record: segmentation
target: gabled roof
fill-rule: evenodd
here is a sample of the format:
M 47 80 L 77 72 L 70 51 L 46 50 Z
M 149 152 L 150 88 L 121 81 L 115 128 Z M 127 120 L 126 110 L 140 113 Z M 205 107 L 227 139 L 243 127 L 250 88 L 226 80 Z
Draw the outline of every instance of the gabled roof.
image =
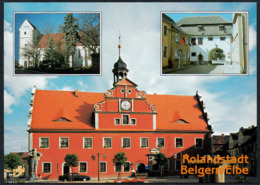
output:
M 213 145 L 221 145 L 226 144 L 229 140 L 229 135 L 214 135 L 213 138 Z
M 240 130 L 241 131 L 243 135 L 252 135 L 255 131 L 257 127 L 249 128 L 245 128 L 241 127 Z
M 162 15 L 162 19 L 166 21 L 171 24 L 173 29 L 177 32 L 185 34 L 188 34 L 178 26 L 173 19 L 172 19 L 164 13 Z
M 220 24 L 232 24 L 232 23 L 221 16 L 194 16 L 190 17 L 185 17 L 183 18 L 179 21 L 177 23 L 178 26 L 189 25 L 203 25 L 207 24 L 205 25 Z
M 230 133 L 230 138 L 231 136 L 233 140 L 237 140 L 238 138 L 238 132 L 236 133 Z
M 15 154 L 19 156 L 22 162 L 24 161 L 24 159 L 28 157 L 28 152 L 11 152 L 11 154 Z
M 125 78 L 121 80 L 114 85 L 120 85 L 133 86 L 138 86 L 136 84 L 127 78 Z
M 34 106 L 32 116 L 31 131 L 40 130 L 94 130 L 95 126 L 93 120 L 94 104 L 103 101 L 105 97 L 104 93 L 78 92 L 78 97 L 76 97 L 72 91 L 62 91 L 40 90 L 36 90 L 34 101 Z M 168 131 L 176 131 L 199 132 L 211 132 L 208 128 L 207 124 L 203 118 L 203 115 L 198 102 L 195 96 L 162 95 L 153 94 L 146 96 L 148 104 L 153 104 L 157 106 L 157 113 L 156 118 L 157 130 Z M 186 122 L 176 124 L 172 123 L 175 110 L 178 110 L 179 118 L 186 121 L 190 123 L 184 123 Z M 57 115 L 64 115 L 66 118 L 71 119 L 71 122 L 58 122 L 52 121 L 57 118 Z M 66 115 L 58 113 L 66 107 Z

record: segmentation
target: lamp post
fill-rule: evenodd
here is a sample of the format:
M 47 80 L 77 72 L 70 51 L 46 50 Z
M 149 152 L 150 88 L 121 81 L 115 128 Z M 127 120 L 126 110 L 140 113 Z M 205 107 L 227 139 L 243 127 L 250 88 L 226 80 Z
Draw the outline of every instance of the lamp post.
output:
M 97 152 L 98 166 L 98 181 L 100 181 L 100 166 L 99 162 L 100 158 L 98 157 L 102 154 L 98 153 Z M 94 159 L 95 161 L 95 156 L 93 153 L 91 157 L 93 161 Z M 103 156 L 104 160 L 106 158 L 106 154 L 104 154 Z

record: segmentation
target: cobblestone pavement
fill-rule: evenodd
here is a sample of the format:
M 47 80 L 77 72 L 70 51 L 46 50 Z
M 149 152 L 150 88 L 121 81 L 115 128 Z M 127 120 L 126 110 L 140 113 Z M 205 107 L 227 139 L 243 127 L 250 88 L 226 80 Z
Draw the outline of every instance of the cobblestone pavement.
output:
M 208 64 L 210 65 L 192 65 L 188 68 L 177 70 L 173 72 L 169 73 L 170 74 L 224 74 L 224 65 L 214 65 Z

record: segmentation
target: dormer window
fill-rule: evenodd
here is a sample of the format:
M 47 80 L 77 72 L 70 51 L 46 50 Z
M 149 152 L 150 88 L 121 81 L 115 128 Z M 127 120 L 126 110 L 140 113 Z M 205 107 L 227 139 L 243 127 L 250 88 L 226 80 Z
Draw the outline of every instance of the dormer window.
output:
M 178 119 L 180 120 L 173 122 L 176 123 L 190 123 L 188 122 L 183 119 Z
M 59 119 L 53 121 L 60 122 L 70 122 L 72 121 L 64 117 L 60 117 Z
M 226 28 L 222 25 L 219 26 L 219 31 L 224 31 L 225 29 Z
M 197 27 L 199 32 L 203 31 L 203 26 L 202 25 L 198 25 Z

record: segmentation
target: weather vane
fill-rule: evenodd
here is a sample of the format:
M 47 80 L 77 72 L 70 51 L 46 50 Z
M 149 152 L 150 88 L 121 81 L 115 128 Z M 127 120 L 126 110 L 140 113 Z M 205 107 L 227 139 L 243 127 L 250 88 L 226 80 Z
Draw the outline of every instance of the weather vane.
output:
M 119 58 L 120 56 L 120 51 L 121 46 L 121 42 L 120 38 L 121 40 L 120 29 L 119 31 L 119 46 L 118 44 L 119 52 Z

